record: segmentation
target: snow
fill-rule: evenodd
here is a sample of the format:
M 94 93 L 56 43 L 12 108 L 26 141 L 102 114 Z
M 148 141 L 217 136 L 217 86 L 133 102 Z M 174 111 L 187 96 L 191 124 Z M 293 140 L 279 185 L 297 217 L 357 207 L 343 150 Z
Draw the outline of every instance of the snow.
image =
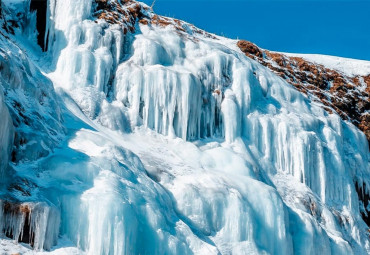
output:
M 366 226 L 360 215 L 359 203 L 354 184 L 355 180 L 368 181 L 370 174 L 369 148 L 366 138 L 358 129 L 335 114 L 328 115 L 319 104 L 310 101 L 302 94 L 264 67 L 244 56 L 235 46 L 236 42 L 224 38 L 210 39 L 197 34 L 179 32 L 170 26 L 164 28 L 139 25 L 135 34 L 124 34 L 118 25 L 109 26 L 105 21 L 94 22 L 90 12 L 91 1 L 51 1 L 49 31 L 51 36 L 49 52 L 38 61 L 32 54 L 41 54 L 25 44 L 20 45 L 28 50 L 35 80 L 44 81 L 44 89 L 50 92 L 50 108 L 56 111 L 42 121 L 54 120 L 52 126 L 63 123 L 63 128 L 56 131 L 64 140 L 47 155 L 12 166 L 15 175 L 37 185 L 29 197 L 17 197 L 23 202 L 42 203 L 41 211 L 52 210 L 48 217 L 39 212 L 34 222 L 38 238 L 35 254 L 305 254 L 368 254 L 370 247 Z M 3 238 L 1 242 L 0 252 L 16 251 L 32 254 L 31 247 Z M 25 91 L 36 83 L 23 83 Z M 58 232 L 58 246 L 50 247 L 56 238 Z M 49 87 L 48 79 L 44 75 L 50 79 L 56 91 Z M 22 224 L 18 225 L 16 231 L 22 231 Z M 46 228 L 52 234 L 44 236 Z M 59 224 L 47 224 L 53 220 Z
M 34 255 L 36 252 L 28 245 L 16 242 L 7 238 L 3 238 L 5 239 L 0 239 L 0 254 L 4 255 L 15 254 L 30 255 Z M 86 254 L 84 253 L 73 246 L 69 240 L 65 238 L 60 238 L 58 246 L 55 246 L 51 251 L 47 252 L 37 252 L 38 255 L 67 255 L 65 254 L 72 255 L 82 255 Z
M 333 56 L 314 54 L 304 54 L 286 53 L 282 53 L 288 56 L 302 57 L 304 59 L 313 63 L 322 65 L 330 69 L 336 70 L 350 77 L 359 76 L 365 76 L 370 75 L 370 61 L 360 60 Z

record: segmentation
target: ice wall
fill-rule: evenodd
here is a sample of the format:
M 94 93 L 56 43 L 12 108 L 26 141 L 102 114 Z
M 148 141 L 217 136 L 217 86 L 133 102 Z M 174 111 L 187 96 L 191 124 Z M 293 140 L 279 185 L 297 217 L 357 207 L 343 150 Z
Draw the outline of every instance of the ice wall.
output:
M 64 131 L 59 104 L 51 81 L 43 75 L 30 56 L 34 51 L 39 53 L 39 49 L 36 43 L 36 21 L 34 13 L 29 13 L 29 0 L 7 1 L 1 1 L 3 9 L 3 20 L 5 25 L 0 27 L 0 183 L 0 236 L 10 238 L 16 241 L 28 243 L 36 250 L 49 249 L 57 243 L 60 217 L 59 210 L 42 197 L 32 196 L 37 192 L 38 184 L 30 179 L 35 173 L 25 167 L 25 171 L 21 172 L 24 162 L 32 162 L 50 154 L 60 142 L 64 136 Z

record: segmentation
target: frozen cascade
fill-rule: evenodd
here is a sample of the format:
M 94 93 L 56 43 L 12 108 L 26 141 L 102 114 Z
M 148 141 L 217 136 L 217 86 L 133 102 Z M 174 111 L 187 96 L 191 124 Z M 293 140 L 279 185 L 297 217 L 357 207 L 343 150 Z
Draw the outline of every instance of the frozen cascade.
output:
M 105 118 L 104 123 L 120 123 L 127 113 L 132 126 L 143 125 L 165 135 L 175 135 L 184 139 L 191 140 L 218 135 L 231 142 L 241 135 L 248 145 L 255 145 L 257 150 L 267 162 L 272 162 L 276 171 L 283 171 L 291 174 L 317 192 L 324 201 L 327 196 L 331 199 L 347 200 L 347 204 L 351 204 L 352 199 L 349 194 L 339 194 L 333 190 L 324 188 L 328 179 L 334 183 L 343 183 L 343 175 L 350 171 L 354 177 L 357 169 L 368 169 L 368 152 L 363 135 L 350 126 L 342 122 L 337 115 L 329 116 L 318 107 L 311 105 L 301 94 L 271 74 L 247 60 L 220 43 L 205 41 L 194 42 L 191 38 L 182 38 L 168 28 L 164 29 L 141 27 L 141 33 L 135 34 L 131 56 L 128 60 L 119 64 L 113 80 L 113 99 L 104 96 L 113 67 L 113 59 L 120 60 L 114 54 L 125 49 L 113 50 L 113 46 L 120 47 L 124 36 L 117 26 L 105 28 L 106 24 L 98 24 L 85 18 L 90 17 L 91 1 L 66 3 L 57 1 L 55 9 L 55 28 L 64 31 L 68 44 L 61 52 L 56 71 L 66 77 L 61 85 L 73 91 L 77 90 L 82 93 L 70 93 L 89 116 L 99 120 Z M 346 168 L 344 153 L 348 143 L 360 148 L 348 147 L 358 154 L 352 156 L 350 167 Z M 262 76 L 267 80 L 267 88 L 260 85 L 258 78 Z M 336 169 L 331 177 L 325 168 Z M 67 25 L 63 17 L 72 17 Z
M 365 224 L 361 218 L 354 182 L 366 183 L 370 175 L 369 151 L 366 137 L 351 124 L 343 121 L 335 114 L 328 114 L 317 104 L 311 102 L 302 94 L 267 69 L 244 56 L 236 46 L 236 42 L 220 37 L 213 39 L 194 33 L 187 24 L 183 25 L 185 32 L 176 30 L 171 26 L 137 25 L 135 34 L 125 33 L 119 24 L 110 25 L 104 20 L 96 20 L 92 15 L 94 4 L 92 0 L 49 0 L 48 20 L 49 50 L 52 66 L 44 69 L 52 80 L 62 102 L 61 111 L 67 130 L 67 140 L 54 152 L 32 164 L 19 168 L 18 174 L 26 176 L 38 185 L 33 198 L 47 201 L 55 206 L 45 205 L 33 222 L 37 225 L 38 249 L 48 249 L 55 243 L 56 233 L 67 237 L 80 249 L 90 254 L 353 254 L 369 254 L 370 246 Z M 23 230 L 16 221 L 23 217 L 5 221 L 15 234 Z M 48 80 L 30 66 L 27 70 L 49 85 Z M 49 207 L 56 211 L 46 218 L 45 213 Z M 60 222 L 60 223 L 49 229 L 49 221 Z M 63 119 L 54 113 L 52 120 Z M 154 14 L 142 9 L 149 18 Z M 47 230 L 52 234 L 44 239 Z
M 54 35 L 53 54 L 58 56 L 54 76 L 58 86 L 65 88 L 86 115 L 109 128 L 125 132 L 141 125 L 173 138 L 177 136 L 189 141 L 209 137 L 225 139 L 229 143 L 236 143 L 249 155 L 248 164 L 254 171 L 264 171 L 277 186 L 280 196 L 274 192 L 266 198 L 255 200 L 249 195 L 264 190 L 271 192 L 267 186 L 253 186 L 248 178 L 245 182 L 255 190 L 245 190 L 242 183 L 233 184 L 231 180 L 226 181 L 230 187 L 236 186 L 234 194 L 215 187 L 220 193 L 220 198 L 215 197 L 207 185 L 178 177 L 161 183 L 170 193 L 176 203 L 176 210 L 194 227 L 207 236 L 213 236 L 212 240 L 222 253 L 241 251 L 246 249 L 273 254 L 287 254 L 299 250 L 298 245 L 302 240 L 291 236 L 291 232 L 300 232 L 310 249 L 306 249 L 307 255 L 315 252 L 313 245 L 318 245 L 330 253 L 351 253 L 351 246 L 360 247 L 362 242 L 368 242 L 359 232 L 362 227 L 353 179 L 364 173 L 369 174 L 369 154 L 365 137 L 351 125 L 340 120 L 337 115 L 329 115 L 317 105 L 310 103 L 303 95 L 262 67 L 251 61 L 235 50 L 234 42 L 223 40 L 211 40 L 185 34 L 180 35 L 170 27 L 162 28 L 140 25 L 134 35 L 125 35 L 118 25 L 109 26 L 101 19 L 97 23 L 90 19 L 91 1 L 51 1 Z M 293 176 L 295 180 L 306 185 L 314 194 L 309 202 L 301 201 L 313 216 L 288 212 L 282 202 L 290 197 L 284 197 L 279 177 L 285 174 Z M 95 235 L 94 241 L 81 240 L 81 246 L 90 250 L 109 246 L 116 255 L 123 248 L 102 243 Z M 271 217 L 282 225 L 260 227 L 253 231 L 255 222 L 246 220 L 258 217 L 261 224 Z M 257 201 L 272 202 L 270 214 L 263 215 Z M 334 215 L 337 211 L 348 217 L 348 225 L 340 226 Z M 302 222 L 302 228 L 292 230 L 288 218 L 292 218 Z M 240 226 L 240 233 L 231 236 L 227 226 Z M 219 219 L 209 219 L 211 211 L 224 216 Z M 88 220 L 83 226 L 89 225 L 94 230 L 96 222 Z M 265 234 L 272 237 L 269 241 L 259 243 Z M 112 215 L 124 215 L 124 211 L 112 211 Z M 249 201 L 251 208 L 247 207 L 242 201 Z M 334 238 L 333 233 L 341 233 L 346 232 Z M 64 17 L 71 17 L 67 23 Z M 115 239 L 113 232 L 110 238 Z

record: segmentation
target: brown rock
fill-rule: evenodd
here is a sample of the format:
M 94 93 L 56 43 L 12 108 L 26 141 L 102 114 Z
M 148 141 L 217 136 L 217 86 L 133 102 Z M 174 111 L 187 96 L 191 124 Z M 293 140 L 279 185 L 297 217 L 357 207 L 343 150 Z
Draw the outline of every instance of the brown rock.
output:
M 252 55 L 259 57 L 262 57 L 263 55 L 262 51 L 254 44 L 248 41 L 242 40 L 240 42 L 239 40 L 237 44 L 238 46 L 242 52 L 251 54 Z

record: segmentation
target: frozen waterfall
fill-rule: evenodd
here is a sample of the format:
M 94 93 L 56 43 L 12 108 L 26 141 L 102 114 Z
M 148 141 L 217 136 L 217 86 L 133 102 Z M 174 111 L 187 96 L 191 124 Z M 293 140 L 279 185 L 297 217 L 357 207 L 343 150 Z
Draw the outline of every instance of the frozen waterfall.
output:
M 66 133 L 60 145 L 35 162 L 31 160 L 13 166 L 20 177 L 30 179 L 37 187 L 31 196 L 32 200 L 45 202 L 37 217 L 31 219 L 32 228 L 37 229 L 34 248 L 50 249 L 61 236 L 71 241 L 80 253 L 117 255 L 126 254 L 366 254 L 370 251 L 367 227 L 361 218 L 355 182 L 367 183 L 370 175 L 370 162 L 368 145 L 365 135 L 353 125 L 326 111 L 266 68 L 245 56 L 236 46 L 236 41 L 220 37 L 210 38 L 194 32 L 188 24 L 183 23 L 184 32 L 177 30 L 171 25 L 165 27 L 136 23 L 135 33 L 126 33 L 121 24 L 111 24 L 94 16 L 95 3 L 91 0 L 49 0 L 47 14 L 48 51 L 43 55 L 45 60 L 37 60 L 42 73 L 34 71 L 38 76 L 46 75 L 52 82 L 56 91 L 55 100 L 60 108 L 50 119 L 65 126 L 55 131 L 62 136 Z M 0 170 L 6 167 L 12 134 L 11 121 L 0 122 L 0 143 L 7 145 L 0 152 Z M 19 234 L 22 228 L 14 226 L 25 218 L 21 215 L 4 221 Z M 3 98 L 0 92 L 0 118 L 9 119 Z M 154 14 L 142 3 L 142 12 L 150 19 Z M 47 77 L 43 78 L 46 89 L 49 83 Z

